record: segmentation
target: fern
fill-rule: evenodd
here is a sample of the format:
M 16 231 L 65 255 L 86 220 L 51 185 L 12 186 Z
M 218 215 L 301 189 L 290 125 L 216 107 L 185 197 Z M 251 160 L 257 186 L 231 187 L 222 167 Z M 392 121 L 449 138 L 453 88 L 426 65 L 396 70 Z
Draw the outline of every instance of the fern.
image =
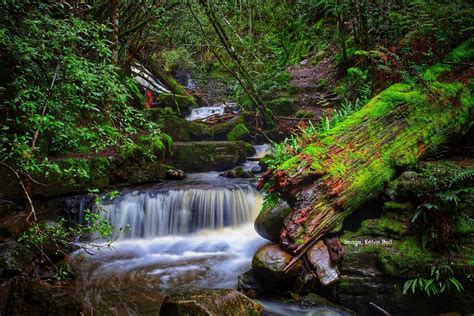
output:
M 451 187 L 454 185 L 464 182 L 468 180 L 473 180 L 474 178 L 474 168 L 469 168 L 467 169 L 461 170 L 458 172 L 457 172 L 451 177 L 449 187 Z

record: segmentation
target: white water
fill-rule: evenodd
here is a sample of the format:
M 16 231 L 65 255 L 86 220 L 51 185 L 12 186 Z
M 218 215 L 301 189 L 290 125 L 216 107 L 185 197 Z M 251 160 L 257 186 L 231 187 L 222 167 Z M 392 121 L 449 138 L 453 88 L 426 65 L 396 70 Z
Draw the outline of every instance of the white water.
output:
M 138 190 L 126 192 L 122 197 L 105 203 L 108 218 L 112 223 L 120 225 L 129 224 L 133 230 L 123 238 L 115 242 L 112 249 L 105 249 L 92 256 L 84 253 L 77 253 L 73 258 L 73 264 L 77 272 L 76 285 L 76 293 L 87 306 L 94 306 L 94 314 L 106 313 L 112 307 L 119 306 L 124 314 L 140 314 L 131 300 L 147 293 L 167 292 L 187 288 L 236 288 L 238 276 L 249 269 L 253 255 L 259 246 L 267 242 L 254 231 L 253 222 L 262 205 L 261 197 L 248 180 L 223 178 L 216 173 L 212 173 L 189 175 L 185 181 L 167 183 L 167 191 L 162 187 L 142 188 Z M 150 304 L 145 301 L 139 304 Z
M 192 189 L 160 191 L 137 191 L 126 194 L 117 200 L 104 205 L 105 212 L 104 216 L 114 227 L 118 228 L 129 225 L 131 229 L 124 237 L 130 238 L 150 238 L 158 236 L 188 234 L 203 229 L 217 229 L 229 226 L 237 227 L 253 221 L 256 210 L 262 202 L 260 196 L 250 185 L 242 185 L 235 188 Z
M 199 119 L 203 119 L 215 114 L 221 116 L 227 113 L 235 113 L 239 111 L 239 109 L 236 103 L 228 103 L 224 104 L 220 104 L 211 106 L 196 108 L 192 109 L 190 114 L 185 118 L 189 121 L 194 121 Z
M 137 315 L 158 313 L 160 299 L 167 293 L 184 289 L 215 288 L 236 288 L 238 276 L 250 269 L 252 257 L 259 247 L 268 242 L 255 232 L 253 222 L 261 207 L 261 197 L 255 190 L 251 180 L 219 178 L 217 171 L 203 174 L 190 174 L 186 180 L 126 191 L 122 197 L 105 203 L 109 220 L 119 225 L 128 224 L 133 228 L 130 234 L 113 243 L 113 248 L 102 250 L 94 255 L 78 252 L 71 259 L 76 272 L 75 285 L 75 295 L 86 305 L 85 315 Z M 261 300 L 267 316 L 300 315 L 346 315 L 336 309 L 317 307 L 302 308 L 295 304 L 289 304 L 276 301 Z
M 255 155 L 247 158 L 253 159 L 246 161 L 243 165 L 243 167 L 245 171 L 250 171 L 254 173 L 258 173 L 261 172 L 261 168 L 259 165 L 259 160 L 264 157 L 268 154 L 272 152 L 272 146 L 269 144 L 265 144 L 261 145 L 254 145 L 255 151 L 256 151 Z

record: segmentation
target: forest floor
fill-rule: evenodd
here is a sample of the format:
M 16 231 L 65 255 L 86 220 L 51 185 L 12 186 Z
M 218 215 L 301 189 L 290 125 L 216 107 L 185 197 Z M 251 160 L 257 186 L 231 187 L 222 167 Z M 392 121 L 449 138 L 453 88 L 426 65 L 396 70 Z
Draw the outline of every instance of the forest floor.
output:
M 297 104 L 297 111 L 313 113 L 313 118 L 317 119 L 322 117 L 325 111 L 332 111 L 339 101 L 335 94 L 332 92 L 336 84 L 337 72 L 336 62 L 334 57 L 336 53 L 335 47 L 331 47 L 325 58 L 315 64 L 307 59 L 304 60 L 297 65 L 289 66 L 287 70 L 290 76 L 290 82 L 296 89 L 296 93 L 291 100 Z

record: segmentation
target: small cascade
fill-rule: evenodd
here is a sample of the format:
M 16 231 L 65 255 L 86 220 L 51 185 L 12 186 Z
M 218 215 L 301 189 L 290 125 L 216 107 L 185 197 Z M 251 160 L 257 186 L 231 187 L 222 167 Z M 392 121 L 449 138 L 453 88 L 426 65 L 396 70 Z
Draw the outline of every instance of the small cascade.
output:
M 260 196 L 252 187 L 243 185 L 237 188 L 192 189 L 179 190 L 130 192 L 117 199 L 104 204 L 103 206 L 106 211 L 104 216 L 114 227 L 118 228 L 129 225 L 131 230 L 126 233 L 125 238 L 150 238 L 169 235 L 184 235 L 204 229 L 218 229 L 229 226 L 237 227 L 254 220 L 261 204 Z
M 201 107 L 192 109 L 190 114 L 185 118 L 189 121 L 192 121 L 204 119 L 210 117 L 211 115 L 222 116 L 225 114 L 236 113 L 240 111 L 239 107 L 238 107 L 237 103 L 225 103 L 223 104 L 219 104 L 211 106 Z
M 272 152 L 272 146 L 269 144 L 265 144 L 261 145 L 254 145 L 255 152 L 256 152 L 254 156 L 247 157 L 247 161 L 244 163 L 243 167 L 245 171 L 249 171 L 253 173 L 258 173 L 262 171 L 262 170 L 259 164 L 259 160 L 266 156 L 268 154 Z
M 196 89 L 196 86 L 191 76 L 191 74 L 187 74 L 187 79 L 186 88 L 190 90 L 192 90 Z

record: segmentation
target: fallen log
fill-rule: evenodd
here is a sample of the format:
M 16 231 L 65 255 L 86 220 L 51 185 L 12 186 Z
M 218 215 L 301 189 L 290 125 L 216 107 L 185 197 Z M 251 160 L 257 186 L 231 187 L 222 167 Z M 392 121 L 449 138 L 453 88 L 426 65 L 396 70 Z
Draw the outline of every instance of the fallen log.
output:
M 344 219 L 366 201 L 377 196 L 383 189 L 385 184 L 394 177 L 396 169 L 414 166 L 434 146 L 438 145 L 454 134 L 461 134 L 472 123 L 474 103 L 469 84 L 471 72 L 468 66 L 456 67 L 446 64 L 437 64 L 430 68 L 414 84 L 395 84 L 378 95 L 359 111 L 353 114 L 330 130 L 320 134 L 315 142 L 305 147 L 301 153 L 281 164 L 278 168 L 267 171 L 258 184 L 259 189 L 265 187 L 268 192 L 277 192 L 291 205 L 291 211 L 284 221 L 284 226 L 281 232 L 280 241 L 284 246 L 296 254 L 288 269 L 312 246 L 326 234 L 339 230 Z M 459 47 L 445 59 L 457 63 L 474 56 L 473 40 Z

